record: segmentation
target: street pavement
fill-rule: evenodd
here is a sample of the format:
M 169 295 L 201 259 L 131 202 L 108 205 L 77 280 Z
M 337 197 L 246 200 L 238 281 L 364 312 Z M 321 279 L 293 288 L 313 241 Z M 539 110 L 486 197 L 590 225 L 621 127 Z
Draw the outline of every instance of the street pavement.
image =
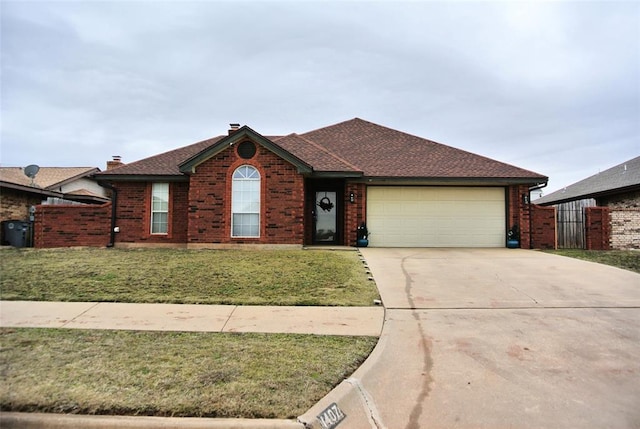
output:
M 378 344 L 369 358 L 357 371 L 300 418 L 308 427 L 321 428 L 341 419 L 339 427 L 354 429 L 485 428 L 640 428 L 640 275 L 628 271 L 540 252 L 516 249 L 390 249 L 368 248 L 361 250 L 376 280 L 386 311 L 384 328 Z

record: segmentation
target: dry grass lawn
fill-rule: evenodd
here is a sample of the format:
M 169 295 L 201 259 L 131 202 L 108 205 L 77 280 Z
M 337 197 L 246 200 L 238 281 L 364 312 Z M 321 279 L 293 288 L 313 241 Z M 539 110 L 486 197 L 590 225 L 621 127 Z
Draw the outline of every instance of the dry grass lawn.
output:
M 266 334 L 238 334 L 70 330 L 58 329 L 5 329 L 0 330 L 0 408 L 4 411 L 16 411 L 93 414 L 267 418 L 293 418 L 303 413 L 359 366 L 375 345 L 377 338 Z
M 327 251 L 305 250 L 270 251 L 226 250 L 145 249 L 65 249 L 45 250 L 23 249 L 2 249 L 0 253 L 0 297 L 5 300 L 80 301 L 256 305 L 306 305 L 369 306 L 379 297 L 375 285 L 369 281 L 356 251 Z
M 621 268 L 640 273 L 640 251 L 636 250 L 625 250 L 595 251 L 575 249 L 558 249 L 560 250 L 549 251 L 547 252 L 560 255 L 599 263 Z

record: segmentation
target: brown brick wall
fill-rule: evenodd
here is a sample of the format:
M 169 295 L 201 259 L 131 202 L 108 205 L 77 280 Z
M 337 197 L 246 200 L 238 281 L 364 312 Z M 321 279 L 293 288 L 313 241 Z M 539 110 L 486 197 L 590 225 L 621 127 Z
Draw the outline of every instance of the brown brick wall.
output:
M 357 235 L 357 228 L 361 223 L 366 221 L 366 185 L 363 183 L 355 183 L 347 182 L 345 188 L 345 200 L 344 205 L 345 209 L 344 222 L 344 241 L 343 245 L 352 246 L 356 245 Z M 353 193 L 355 198 L 354 204 L 350 202 L 350 194 Z
M 34 226 L 34 247 L 45 248 L 82 246 L 105 247 L 110 239 L 111 202 L 99 206 L 93 205 L 40 205 L 36 206 Z
M 304 244 L 304 180 L 295 167 L 263 147 L 257 144 L 257 153 L 252 159 L 246 160 L 239 157 L 236 152 L 235 147 L 231 147 L 199 165 L 191 176 L 188 201 L 188 243 L 193 244 L 203 243 L 266 244 Z M 231 185 L 233 171 L 242 165 L 251 165 L 259 170 L 261 178 L 261 201 L 260 238 L 231 238 Z
M 538 249 L 557 249 L 556 215 L 556 211 L 555 207 L 545 207 L 533 204 L 531 206 L 531 248 Z
M 189 184 L 185 182 L 171 182 L 169 188 L 169 229 L 168 234 L 150 234 L 150 224 L 151 210 L 150 206 L 151 190 L 152 182 L 128 182 L 124 183 L 117 183 L 113 186 L 118 190 L 116 225 L 120 231 L 116 236 L 116 243 L 151 243 L 155 244 L 168 243 L 185 243 L 187 238 L 187 217 Z
M 609 207 L 587 207 L 584 209 L 585 217 L 585 248 L 588 250 L 610 250 L 610 226 Z
M 531 246 L 530 237 L 531 226 L 530 221 L 530 212 L 529 208 L 530 204 L 525 203 L 524 197 L 529 195 L 529 185 L 515 185 L 509 187 L 507 191 L 508 199 L 508 219 L 507 230 L 511 229 L 514 225 L 518 226 L 520 233 L 520 247 L 528 250 Z
M 24 192 L 20 192 L 13 189 L 3 188 L 0 192 L 0 221 L 9 220 L 27 220 L 29 217 L 29 207 L 40 204 L 44 198 L 39 195 L 29 194 Z

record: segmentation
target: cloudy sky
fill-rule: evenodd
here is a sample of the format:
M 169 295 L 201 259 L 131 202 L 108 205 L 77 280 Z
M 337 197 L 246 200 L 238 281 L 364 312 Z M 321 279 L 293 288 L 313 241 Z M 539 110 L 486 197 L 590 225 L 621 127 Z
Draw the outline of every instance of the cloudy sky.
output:
M 322 2 L 112 1 L 1 1 L 1 166 L 96 166 L 102 168 L 114 154 L 129 162 L 227 132 L 229 122 L 245 124 L 265 135 L 300 133 L 357 117 L 549 175 L 548 193 L 640 155 L 640 3 L 632 1 L 483 2 L 381 1 Z

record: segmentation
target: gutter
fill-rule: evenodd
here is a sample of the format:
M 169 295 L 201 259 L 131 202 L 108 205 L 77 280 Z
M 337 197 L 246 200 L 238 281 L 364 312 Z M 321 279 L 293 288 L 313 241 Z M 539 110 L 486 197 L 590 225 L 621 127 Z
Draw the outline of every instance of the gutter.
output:
M 108 248 L 113 248 L 115 243 L 116 225 L 116 219 L 117 199 L 118 193 L 115 187 L 108 183 L 99 181 L 98 183 L 99 185 L 112 191 L 112 196 L 111 200 L 112 206 L 111 220 L 110 229 L 110 238 L 109 243 L 105 246 Z

